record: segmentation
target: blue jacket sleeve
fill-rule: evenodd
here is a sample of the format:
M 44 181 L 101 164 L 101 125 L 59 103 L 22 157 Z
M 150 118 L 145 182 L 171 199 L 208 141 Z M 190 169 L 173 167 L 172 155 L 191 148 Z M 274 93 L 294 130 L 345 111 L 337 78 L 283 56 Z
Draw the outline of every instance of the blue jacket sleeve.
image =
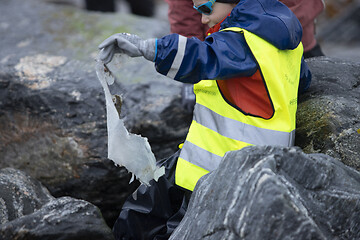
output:
M 157 40 L 157 55 L 155 61 L 156 70 L 160 73 L 183 83 L 195 83 L 205 79 L 226 79 L 234 77 L 244 77 L 253 75 L 257 71 L 258 66 L 254 57 L 246 43 L 243 35 L 235 32 L 228 31 L 226 32 L 217 32 L 210 35 L 203 42 L 196 38 L 187 38 L 177 34 L 168 35 L 162 38 Z M 304 92 L 309 88 L 311 81 L 311 73 L 304 59 L 302 59 L 299 89 L 300 94 Z
M 204 42 L 196 38 L 186 38 L 177 34 L 168 35 L 162 38 L 157 40 L 157 54 L 155 62 L 156 70 L 160 73 L 183 83 L 196 83 L 204 79 L 225 79 L 237 76 L 250 76 L 254 74 L 258 68 L 255 60 L 242 34 L 234 32 L 216 32 L 207 37 Z

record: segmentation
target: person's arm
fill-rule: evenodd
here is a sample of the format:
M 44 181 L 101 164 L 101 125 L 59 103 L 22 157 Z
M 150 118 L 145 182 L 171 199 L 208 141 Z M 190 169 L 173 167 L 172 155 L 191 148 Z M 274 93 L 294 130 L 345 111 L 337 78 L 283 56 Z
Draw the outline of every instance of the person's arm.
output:
M 258 67 L 250 50 L 246 43 L 242 34 L 231 32 L 217 32 L 207 37 L 203 42 L 195 38 L 186 38 L 177 34 L 168 35 L 162 38 L 157 40 L 157 55 L 155 59 L 156 70 L 160 73 L 181 82 L 188 83 L 195 83 L 205 79 L 225 79 L 237 76 L 250 76 L 254 74 Z
M 206 38 L 204 42 L 194 38 L 186 38 L 177 34 L 168 35 L 160 39 L 151 39 L 143 40 L 136 35 L 123 33 L 121 34 L 115 34 L 104 41 L 98 46 L 101 50 L 100 56 L 100 60 L 106 63 L 111 61 L 115 53 L 124 53 L 132 57 L 137 57 L 144 56 L 147 60 L 155 62 L 156 70 L 160 73 L 181 82 L 188 83 L 196 83 L 201 80 L 212 79 L 226 79 L 234 77 L 251 76 L 257 71 L 258 66 L 242 34 L 231 32 L 222 32 L 220 33 L 214 33 Z M 311 79 L 311 73 L 303 59 L 301 69 L 299 92 L 303 92 L 309 88 Z

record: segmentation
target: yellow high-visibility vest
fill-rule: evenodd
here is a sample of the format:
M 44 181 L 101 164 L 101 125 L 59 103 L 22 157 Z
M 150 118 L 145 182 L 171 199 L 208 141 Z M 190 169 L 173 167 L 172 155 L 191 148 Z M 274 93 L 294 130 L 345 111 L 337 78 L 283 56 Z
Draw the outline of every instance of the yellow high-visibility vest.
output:
M 300 76 L 300 71 L 303 48 L 301 42 L 295 50 L 280 50 L 263 39 L 243 29 L 234 27 L 225 29 L 222 31 L 233 31 L 244 35 L 245 39 L 258 63 L 260 72 L 265 82 L 268 93 L 274 109 L 274 114 L 270 119 L 266 119 L 249 115 L 245 115 L 240 111 L 227 103 L 224 99 L 215 80 L 203 80 L 193 86 L 196 97 L 196 101 L 192 123 L 182 149 L 176 166 L 175 183 L 184 188 L 192 191 L 200 177 L 217 168 L 222 158 L 226 152 L 240 149 L 250 145 L 267 145 L 294 146 L 298 88 Z

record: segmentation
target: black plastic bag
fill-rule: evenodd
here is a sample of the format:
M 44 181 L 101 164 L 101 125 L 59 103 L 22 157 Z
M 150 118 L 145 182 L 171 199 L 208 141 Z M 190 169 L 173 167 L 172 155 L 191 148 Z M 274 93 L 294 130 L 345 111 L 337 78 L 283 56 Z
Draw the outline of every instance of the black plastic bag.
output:
M 180 150 L 167 159 L 158 162 L 158 165 L 165 166 L 165 175 L 159 178 L 158 182 L 151 180 L 151 186 L 141 185 L 131 197 L 130 195 L 124 204 L 119 216 L 113 227 L 113 232 L 116 240 L 131 239 L 137 240 L 144 239 L 148 240 L 150 239 L 159 240 L 168 239 L 172 233 L 179 224 L 185 214 L 191 194 L 192 192 L 175 185 L 175 173 L 176 165 Z

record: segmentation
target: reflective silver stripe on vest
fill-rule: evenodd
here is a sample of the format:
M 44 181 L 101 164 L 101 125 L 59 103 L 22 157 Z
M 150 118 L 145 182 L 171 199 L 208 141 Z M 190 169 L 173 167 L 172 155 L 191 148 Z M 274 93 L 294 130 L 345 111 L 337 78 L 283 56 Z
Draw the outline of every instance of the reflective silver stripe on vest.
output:
M 174 79 L 181 65 L 184 55 L 186 46 L 187 38 L 183 36 L 179 35 L 178 42 L 178 48 L 177 53 L 174 59 L 170 69 L 167 75 L 166 76 L 171 78 Z
M 271 145 L 290 146 L 294 146 L 295 136 L 295 130 L 289 133 L 261 128 L 251 125 L 247 124 L 222 116 L 202 105 L 197 103 L 195 106 L 194 114 L 194 120 L 198 123 L 218 133 L 223 136 L 236 140 L 248 143 L 255 145 Z
M 211 171 L 217 168 L 221 161 L 222 157 L 207 151 L 203 149 L 188 141 L 185 141 L 180 154 L 180 158 L 184 159 L 185 160 L 206 170 Z

